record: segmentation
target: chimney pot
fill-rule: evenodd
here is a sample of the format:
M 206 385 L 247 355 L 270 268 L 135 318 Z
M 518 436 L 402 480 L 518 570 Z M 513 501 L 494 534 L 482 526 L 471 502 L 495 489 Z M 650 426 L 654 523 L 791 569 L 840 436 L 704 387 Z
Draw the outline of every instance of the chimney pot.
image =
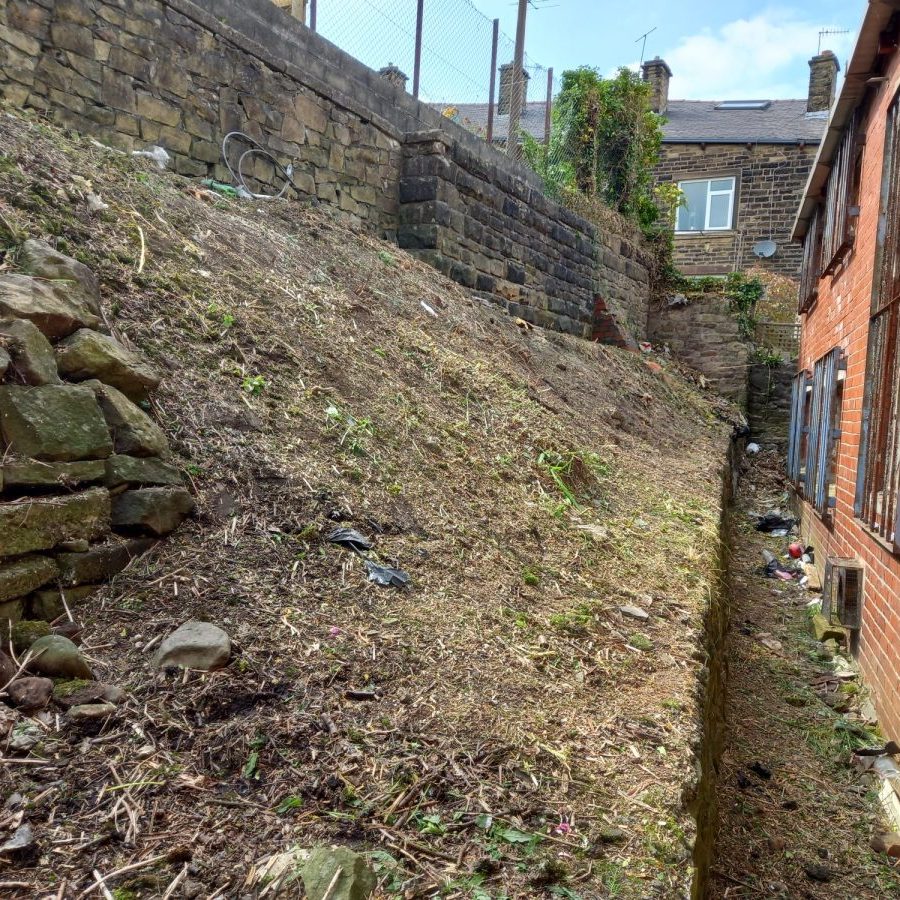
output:
M 810 72 L 807 112 L 828 111 L 834 102 L 838 74 L 840 67 L 835 54 L 829 50 L 825 50 L 809 60 Z
M 507 63 L 500 66 L 499 93 L 497 111 L 500 115 L 510 114 L 511 103 L 513 92 L 514 63 Z M 524 113 L 526 109 L 528 88 L 528 84 L 530 77 L 529 73 L 522 69 L 522 103 L 520 114 Z
M 643 80 L 651 85 L 651 107 L 654 112 L 660 115 L 665 115 L 668 105 L 669 85 L 672 75 L 672 71 L 666 62 L 658 57 L 643 63 L 642 74 Z

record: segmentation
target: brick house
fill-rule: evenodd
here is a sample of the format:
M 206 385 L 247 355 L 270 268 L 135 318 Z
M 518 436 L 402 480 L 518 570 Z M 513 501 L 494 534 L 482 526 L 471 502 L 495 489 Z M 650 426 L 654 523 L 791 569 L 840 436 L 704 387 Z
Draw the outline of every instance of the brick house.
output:
M 900 0 L 869 3 L 857 43 L 803 196 L 792 234 L 802 245 L 804 262 L 800 292 L 802 328 L 799 370 L 794 383 L 788 466 L 801 516 L 803 539 L 815 547 L 816 564 L 824 578 L 823 613 L 850 628 L 851 645 L 870 688 L 885 737 L 900 741 L 900 54 L 896 53 L 900 34 Z
M 810 60 L 810 85 L 807 99 L 791 100 L 704 101 L 669 100 L 669 84 L 673 73 L 664 60 L 657 58 L 642 64 L 643 79 L 651 84 L 653 110 L 665 118 L 660 159 L 656 171 L 657 183 L 676 182 L 681 186 L 686 202 L 676 213 L 675 263 L 687 275 L 720 275 L 758 265 L 795 279 L 799 277 L 802 253 L 790 240 L 791 225 L 832 105 L 839 66 L 835 55 L 827 50 Z

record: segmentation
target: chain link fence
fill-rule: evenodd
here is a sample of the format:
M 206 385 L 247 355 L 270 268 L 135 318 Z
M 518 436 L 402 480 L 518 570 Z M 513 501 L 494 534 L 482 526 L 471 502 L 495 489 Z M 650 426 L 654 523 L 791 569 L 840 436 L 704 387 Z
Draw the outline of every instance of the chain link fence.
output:
M 384 0 L 301 0 L 293 0 L 293 11 L 296 16 L 305 7 L 306 22 L 327 40 L 405 89 L 472 132 L 505 150 L 507 144 L 510 106 L 514 90 L 513 67 L 515 40 L 497 28 L 496 55 L 494 49 L 495 22 L 477 9 L 469 0 Z M 526 54 L 523 67 L 525 74 L 520 129 L 543 144 L 549 127 L 548 84 L 552 98 L 559 89 L 558 79 Z M 418 9 L 422 9 L 418 84 L 416 77 Z M 291 10 L 292 0 L 276 0 L 277 5 Z M 494 75 L 494 103 L 490 104 L 492 71 Z

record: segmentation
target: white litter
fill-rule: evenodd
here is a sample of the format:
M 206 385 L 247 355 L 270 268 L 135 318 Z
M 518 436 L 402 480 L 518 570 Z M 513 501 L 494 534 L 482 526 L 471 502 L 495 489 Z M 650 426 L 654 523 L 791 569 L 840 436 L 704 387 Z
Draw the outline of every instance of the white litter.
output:
M 171 158 L 165 149 L 157 145 L 154 145 L 144 150 L 140 150 L 132 151 L 132 156 L 146 157 L 153 160 L 159 169 L 166 169 Z
M 754 442 L 752 442 L 747 445 L 746 452 L 749 454 L 754 455 L 760 452 L 760 445 Z

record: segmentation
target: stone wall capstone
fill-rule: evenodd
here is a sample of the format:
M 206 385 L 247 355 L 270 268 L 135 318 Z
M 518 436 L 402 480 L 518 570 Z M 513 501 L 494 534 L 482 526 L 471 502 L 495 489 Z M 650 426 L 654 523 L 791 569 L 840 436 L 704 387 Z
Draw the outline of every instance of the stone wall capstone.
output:
M 623 341 L 625 330 L 639 340 L 645 336 L 650 280 L 646 249 L 636 241 L 590 223 L 545 196 L 537 175 L 349 56 L 266 0 L 35 0 L 0 1 L 0 91 L 12 104 L 37 110 L 60 124 L 127 151 L 160 145 L 170 154 L 175 171 L 180 175 L 232 180 L 222 157 L 222 138 L 235 130 L 246 134 L 292 170 L 296 191 L 355 225 L 369 228 L 419 254 L 456 280 L 531 322 L 590 337 L 609 328 Z M 275 186 L 279 179 L 270 160 L 257 153 L 248 159 L 249 174 L 262 186 Z M 598 295 L 605 309 L 604 327 L 596 330 L 593 313 Z M 431 178 L 428 188 L 413 179 Z
M 167 437 L 140 405 L 160 382 L 160 374 L 145 359 L 103 331 L 97 279 L 87 267 L 36 239 L 24 243 L 19 255 L 24 272 L 0 275 L 0 359 L 0 425 L 0 628 L 4 633 L 19 620 L 56 620 L 153 545 L 156 539 L 172 531 L 195 505 L 170 457 Z

